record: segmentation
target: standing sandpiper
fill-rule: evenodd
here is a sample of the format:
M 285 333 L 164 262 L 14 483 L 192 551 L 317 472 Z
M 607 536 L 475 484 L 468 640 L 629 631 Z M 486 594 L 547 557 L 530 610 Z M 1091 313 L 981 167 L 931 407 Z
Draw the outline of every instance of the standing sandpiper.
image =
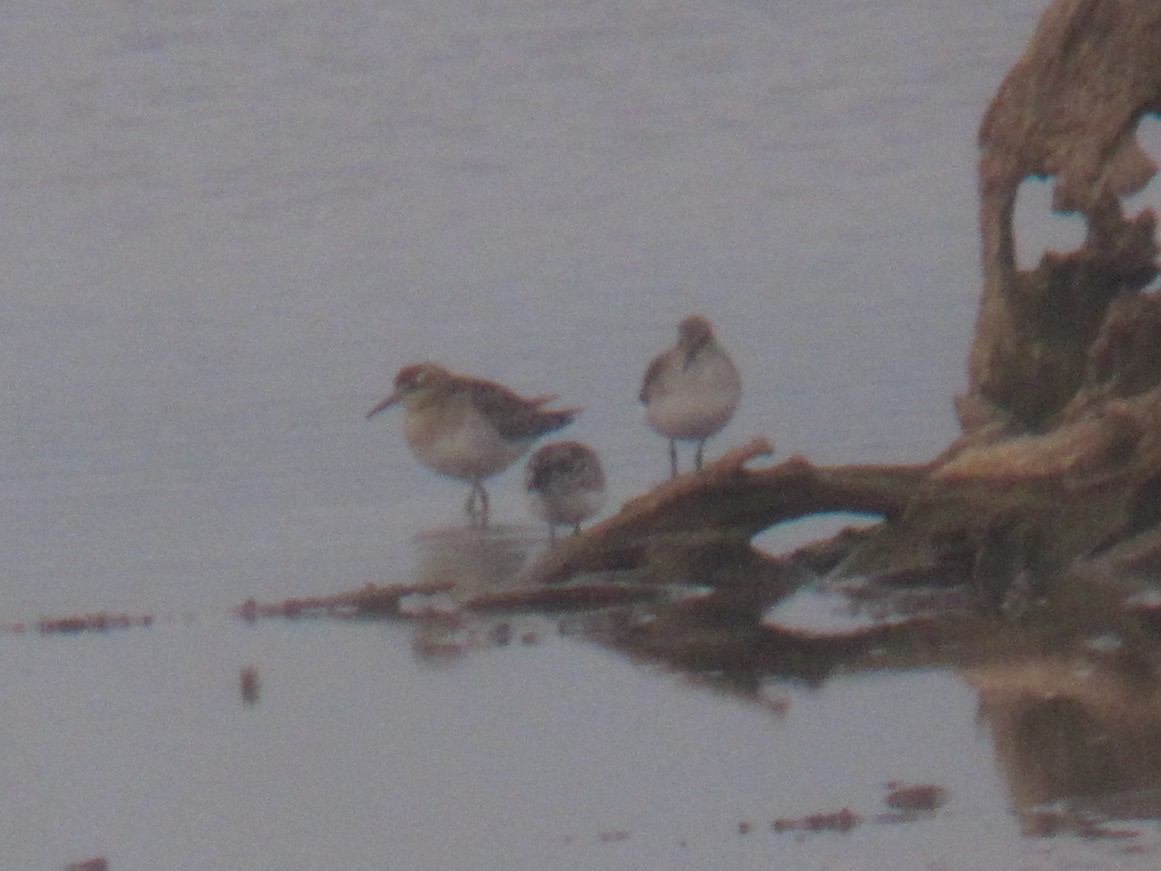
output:
M 556 396 L 524 398 L 498 383 L 453 373 L 433 362 L 408 365 L 397 373 L 392 394 L 366 413 L 368 419 L 402 401 L 405 407 L 404 432 L 411 449 L 421 463 L 443 475 L 468 481 L 472 484 L 465 507 L 474 525 L 488 525 L 488 496 L 482 481 L 506 469 L 528 450 L 536 438 L 570 424 L 579 409 L 554 410 L 542 408 Z
M 599 458 L 595 451 L 583 443 L 575 441 L 559 441 L 547 444 L 537 449 L 529 459 L 525 467 L 525 488 L 528 494 L 530 507 L 535 515 L 548 523 L 550 540 L 555 539 L 556 525 L 573 526 L 574 533 L 579 532 L 581 521 L 586 520 L 602 508 L 606 500 L 605 479 Z
M 676 439 L 698 441 L 694 468 L 701 470 L 706 440 L 723 428 L 733 415 L 741 396 L 741 378 L 731 356 L 716 340 L 709 320 L 702 315 L 690 315 L 679 323 L 677 344 L 652 360 L 646 372 L 639 399 L 646 407 L 646 418 L 652 429 L 670 440 L 671 476 L 677 476 Z

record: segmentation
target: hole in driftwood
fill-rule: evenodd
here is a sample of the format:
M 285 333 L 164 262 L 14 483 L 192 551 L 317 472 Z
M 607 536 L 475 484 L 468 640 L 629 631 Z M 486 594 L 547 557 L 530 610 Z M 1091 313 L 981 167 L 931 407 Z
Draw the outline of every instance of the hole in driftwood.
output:
M 1157 163 L 1161 166 L 1161 117 L 1154 115 L 1144 115 L 1138 123 L 1137 140 L 1143 150 Z M 1126 211 L 1132 214 L 1148 207 L 1161 216 L 1161 188 L 1155 176 L 1140 192 L 1125 198 Z
M 1018 192 L 1013 222 L 1016 244 L 1017 266 L 1021 269 L 1035 269 L 1046 251 L 1065 253 L 1079 248 L 1084 244 L 1086 230 L 1084 220 L 1079 214 L 1063 215 L 1052 210 L 1053 179 L 1029 178 L 1022 183 Z

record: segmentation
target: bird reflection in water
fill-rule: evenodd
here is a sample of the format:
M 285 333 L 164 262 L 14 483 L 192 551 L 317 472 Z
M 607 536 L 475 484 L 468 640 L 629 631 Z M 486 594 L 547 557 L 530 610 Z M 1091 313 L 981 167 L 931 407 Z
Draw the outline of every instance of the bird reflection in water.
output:
M 451 589 L 445 607 L 432 606 L 422 614 L 412 640 L 413 651 L 421 658 L 436 661 L 445 661 L 457 658 L 478 647 L 503 645 L 512 634 L 508 623 L 494 624 L 481 620 L 458 607 L 457 603 L 474 597 L 518 588 L 521 584 L 521 573 L 530 553 L 540 541 L 528 528 L 509 526 L 487 527 L 453 527 L 428 530 L 416 536 L 417 567 L 415 580 L 419 584 L 448 585 Z
M 415 536 L 418 564 L 415 581 L 420 584 L 448 584 L 453 586 L 456 596 L 461 598 L 513 588 L 519 583 L 518 576 L 536 540 L 527 528 L 511 526 L 495 526 L 490 528 L 456 527 L 428 530 Z

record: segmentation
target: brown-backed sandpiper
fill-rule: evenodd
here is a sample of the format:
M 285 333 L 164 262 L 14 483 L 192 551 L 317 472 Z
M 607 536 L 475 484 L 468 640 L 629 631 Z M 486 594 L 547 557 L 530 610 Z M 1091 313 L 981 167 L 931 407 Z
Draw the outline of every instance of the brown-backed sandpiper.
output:
M 405 405 L 404 432 L 411 449 L 421 463 L 443 475 L 468 481 L 472 486 L 465 506 L 474 524 L 487 525 L 488 497 L 483 480 L 506 469 L 528 450 L 538 437 L 561 428 L 570 423 L 580 409 L 545 409 L 555 396 L 525 398 L 498 383 L 454 373 L 435 363 L 426 362 L 406 366 L 397 373 L 392 393 L 366 414 L 370 418 L 398 403 Z

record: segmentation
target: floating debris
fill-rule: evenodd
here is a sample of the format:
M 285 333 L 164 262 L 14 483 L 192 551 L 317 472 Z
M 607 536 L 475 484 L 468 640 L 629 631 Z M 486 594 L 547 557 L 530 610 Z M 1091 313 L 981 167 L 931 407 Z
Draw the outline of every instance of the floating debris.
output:
M 886 804 L 894 810 L 914 813 L 925 812 L 929 813 L 937 810 L 945 804 L 948 798 L 947 790 L 937 785 L 931 784 L 922 784 L 910 785 L 891 780 L 887 785 L 889 792 L 885 799 Z
M 136 616 L 101 612 L 92 614 L 71 616 L 60 618 L 41 618 L 36 625 L 40 634 L 73 634 L 85 631 L 106 631 L 139 627 L 151 627 L 155 619 L 150 615 Z
M 598 837 L 602 843 L 613 843 L 627 841 L 631 836 L 629 832 L 625 830 L 615 830 L 613 831 L 601 832 Z
M 864 817 L 845 807 L 836 812 L 828 812 L 811 814 L 797 819 L 788 819 L 782 818 L 774 820 L 771 824 L 771 829 L 776 832 L 793 832 L 801 834 L 819 832 L 847 832 L 864 823 Z
M 108 871 L 108 863 L 106 857 L 96 857 L 94 858 L 72 863 L 65 866 L 65 871 Z
M 402 601 L 411 596 L 430 596 L 448 592 L 453 589 L 454 584 L 442 583 L 381 585 L 370 583 L 358 590 L 318 597 L 296 597 L 272 604 L 262 604 L 253 599 L 246 600 L 238 609 L 238 617 L 247 622 L 255 622 L 259 619 L 276 617 L 297 619 L 303 617 L 396 617 L 407 616 Z
M 877 824 L 890 824 L 910 822 L 928 818 L 936 810 L 946 803 L 949 794 L 945 788 L 932 784 L 907 784 L 897 781 L 890 781 L 886 785 L 889 791 L 884 800 L 893 812 L 875 815 L 872 821 Z M 792 832 L 801 837 L 807 833 L 828 832 L 846 832 L 864 823 L 866 818 L 847 807 L 843 807 L 840 811 L 810 814 L 799 818 L 779 818 L 770 823 L 773 832 Z
M 244 704 L 249 705 L 256 704 L 260 699 L 261 684 L 257 668 L 253 666 L 245 666 L 240 671 L 239 682 L 241 698 Z
M 892 811 L 876 815 L 874 821 L 879 824 L 897 824 L 914 822 L 929 818 L 946 803 L 948 796 L 947 790 L 935 784 L 907 784 L 897 781 L 890 781 L 885 785 L 888 791 L 884 801 Z

